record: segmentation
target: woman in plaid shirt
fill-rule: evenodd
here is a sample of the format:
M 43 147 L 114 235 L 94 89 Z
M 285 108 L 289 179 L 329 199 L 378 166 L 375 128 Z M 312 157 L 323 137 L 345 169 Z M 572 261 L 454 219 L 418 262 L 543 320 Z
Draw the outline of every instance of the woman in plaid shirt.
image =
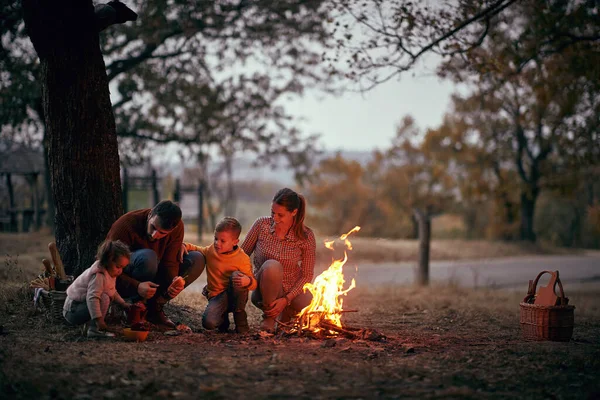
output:
M 252 303 L 264 311 L 261 329 L 272 332 L 275 330 L 276 320 L 286 321 L 297 314 L 311 302 L 312 294 L 303 291 L 304 284 L 311 282 L 314 274 L 316 247 L 315 237 L 311 229 L 304 225 L 306 202 L 303 196 L 288 188 L 278 190 L 273 199 L 270 217 L 261 217 L 256 220 L 246 236 L 242 248 L 247 255 L 254 255 L 253 260 L 258 287 L 252 294 Z

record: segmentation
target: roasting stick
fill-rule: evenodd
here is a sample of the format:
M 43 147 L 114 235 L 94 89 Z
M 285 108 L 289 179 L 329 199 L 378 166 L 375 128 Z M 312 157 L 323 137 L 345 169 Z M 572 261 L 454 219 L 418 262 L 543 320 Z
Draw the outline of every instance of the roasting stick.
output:
M 51 264 L 49 260 L 45 258 L 41 260 L 44 266 L 46 273 L 50 276 L 54 275 L 54 272 Z
M 348 313 L 357 312 L 360 310 L 356 309 L 352 309 L 348 310 L 341 310 L 337 312 L 339 313 Z M 317 311 L 312 311 L 306 313 L 308 314 L 316 314 L 321 313 L 324 311 L 315 310 Z

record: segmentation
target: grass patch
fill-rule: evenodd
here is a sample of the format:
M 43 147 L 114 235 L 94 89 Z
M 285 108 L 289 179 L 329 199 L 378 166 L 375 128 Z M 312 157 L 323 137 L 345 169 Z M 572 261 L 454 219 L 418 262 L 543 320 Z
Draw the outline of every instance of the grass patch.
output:
M 571 249 L 562 249 L 548 246 L 525 243 L 514 243 L 494 242 L 479 240 L 433 240 L 431 244 L 431 261 L 448 260 L 463 260 L 546 254 L 559 254 L 576 251 Z M 0 254 L 3 258 L 4 267 L 0 272 L 0 281 L 5 274 L 13 275 L 18 272 L 23 279 L 31 279 L 43 270 L 41 259 L 50 257 L 47 247 L 48 243 L 54 240 L 53 236 L 46 232 L 36 232 L 34 233 L 20 234 L 0 233 Z M 352 254 L 352 262 L 405 262 L 418 260 L 418 241 L 412 240 L 395 240 L 375 238 L 363 238 L 358 234 L 352 238 L 353 249 Z M 326 265 L 331 261 L 332 253 L 323 246 L 323 241 L 333 237 L 317 237 L 317 258 L 319 263 Z M 200 242 L 195 232 L 187 232 L 184 240 L 197 244 L 208 245 L 213 238 L 209 235 L 205 234 Z M 339 258 L 344 254 L 333 254 Z
M 247 306 L 252 335 L 219 334 L 201 329 L 201 315 L 207 301 L 198 294 L 184 292 L 166 308 L 172 318 L 191 326 L 193 333 L 173 337 L 152 331 L 145 343 L 131 343 L 123 340 L 95 341 L 84 338 L 79 328 L 51 322 L 42 314 L 33 312 L 24 289 L 0 306 L 2 330 L 0 337 L 0 397 L 17 399 L 38 398 L 214 398 L 396 398 L 401 397 L 430 399 L 445 398 L 501 399 L 508 398 L 592 398 L 600 393 L 597 374 L 600 369 L 600 311 L 598 307 L 598 291 L 571 292 L 571 302 L 576 305 L 576 328 L 571 343 L 527 342 L 520 339 L 519 308 L 520 294 L 500 291 L 463 289 L 451 286 L 417 287 L 390 287 L 374 289 L 355 289 L 348 294 L 345 305 L 360 311 L 346 315 L 345 324 L 374 329 L 388 336 L 385 342 L 339 339 L 324 341 L 293 337 L 261 337 L 257 332 L 261 313 L 251 305 Z
M 204 331 L 201 320 L 207 300 L 197 293 L 184 292 L 165 308 L 173 319 L 192 327 L 192 333 L 172 337 L 153 330 L 145 343 L 128 343 L 121 337 L 106 341 L 87 340 L 79 328 L 49 320 L 44 313 L 33 309 L 30 291 L 24 282 L 42 270 L 41 259 L 48 256 L 47 243 L 53 239 L 47 234 L 12 235 L 1 234 L 0 249 L 6 258 L 0 281 L 0 398 L 15 399 L 48 398 L 168 399 L 202 397 L 220 399 L 257 398 L 416 398 L 420 399 L 459 398 L 487 399 L 528 398 L 586 399 L 600 397 L 600 298 L 597 284 L 581 285 L 569 290 L 570 304 L 576 305 L 574 338 L 570 343 L 528 342 L 520 338 L 519 305 L 524 293 L 489 289 L 468 289 L 450 285 L 426 287 L 396 286 L 360 287 L 351 291 L 344 301 L 345 308 L 359 311 L 344 315 L 344 323 L 354 327 L 375 329 L 388 337 L 384 342 L 340 339 L 321 341 L 298 337 L 263 337 L 257 333 L 262 313 L 249 303 L 247 307 L 252 334 L 244 336 Z M 538 254 L 547 250 L 524 246 L 462 241 L 434 241 L 432 251 L 435 259 L 487 258 L 496 255 Z M 390 241 L 357 237 L 354 241 L 353 257 L 376 261 L 414 260 L 417 244 L 409 241 Z

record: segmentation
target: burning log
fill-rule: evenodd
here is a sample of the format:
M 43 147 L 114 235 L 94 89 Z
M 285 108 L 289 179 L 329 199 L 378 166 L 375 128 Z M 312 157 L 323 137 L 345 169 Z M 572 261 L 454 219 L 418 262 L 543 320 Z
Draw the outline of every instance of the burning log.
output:
M 305 283 L 304 290 L 310 291 L 312 295 L 312 302 L 302 310 L 296 319 L 287 323 L 280 323 L 281 330 L 287 334 L 307 335 L 321 337 L 329 337 L 339 335 L 343 335 L 353 338 L 355 337 L 350 330 L 344 328 L 341 322 L 342 313 L 355 312 L 359 310 L 343 310 L 343 301 L 342 297 L 355 287 L 354 278 L 348 288 L 344 289 L 345 280 L 342 269 L 348 258 L 346 251 L 344 251 L 344 259 L 334 260 L 328 269 L 315 278 L 314 283 Z M 357 231 L 361 228 L 357 226 L 347 233 L 339 237 L 347 249 L 352 250 L 351 244 L 347 237 L 352 233 Z M 326 241 L 325 246 L 333 251 L 334 241 Z
M 340 335 L 350 339 L 382 340 L 386 337 L 370 329 L 360 329 L 343 326 L 341 319 L 343 313 L 355 312 L 359 310 L 344 310 L 342 296 L 346 294 L 356 286 L 354 278 L 348 288 L 344 289 L 345 280 L 342 269 L 348 258 L 346 251 L 344 251 L 344 258 L 340 260 L 334 260 L 328 269 L 315 278 L 314 283 L 308 283 L 304 285 L 304 290 L 310 291 L 313 297 L 311 303 L 300 312 L 297 318 L 289 322 L 278 322 L 279 332 L 285 335 L 290 335 L 306 336 L 320 339 L 336 337 Z M 361 228 L 357 226 L 347 233 L 339 237 L 349 251 L 353 249 L 347 237 L 352 233 L 357 231 Z M 334 241 L 326 241 L 324 246 L 333 250 Z
M 358 336 L 353 332 L 347 328 L 343 328 L 336 325 L 330 323 L 326 321 L 322 321 L 319 326 L 326 330 L 336 332 L 345 336 L 350 339 L 354 339 Z

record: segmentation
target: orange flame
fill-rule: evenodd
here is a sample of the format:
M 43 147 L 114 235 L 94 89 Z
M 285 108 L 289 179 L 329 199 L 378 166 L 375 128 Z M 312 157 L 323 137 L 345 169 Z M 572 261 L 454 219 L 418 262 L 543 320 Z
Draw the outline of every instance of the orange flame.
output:
M 347 289 L 343 289 L 345 281 L 342 269 L 348 258 L 345 250 L 344 253 L 344 258 L 340 260 L 334 260 L 328 269 L 315 278 L 314 283 L 308 283 L 304 285 L 304 290 L 309 290 L 313 296 L 311 303 L 300 312 L 299 316 L 302 330 L 310 330 L 316 332 L 322 330 L 318 326 L 319 322 L 324 320 L 329 323 L 337 326 L 342 327 L 341 319 L 343 302 L 341 296 L 345 295 L 356 286 L 354 278 Z M 344 241 L 348 250 L 352 250 L 351 242 L 346 238 L 352 233 L 361 229 L 357 226 L 339 238 Z M 333 249 L 333 245 L 334 241 L 326 241 L 325 246 L 329 249 Z

